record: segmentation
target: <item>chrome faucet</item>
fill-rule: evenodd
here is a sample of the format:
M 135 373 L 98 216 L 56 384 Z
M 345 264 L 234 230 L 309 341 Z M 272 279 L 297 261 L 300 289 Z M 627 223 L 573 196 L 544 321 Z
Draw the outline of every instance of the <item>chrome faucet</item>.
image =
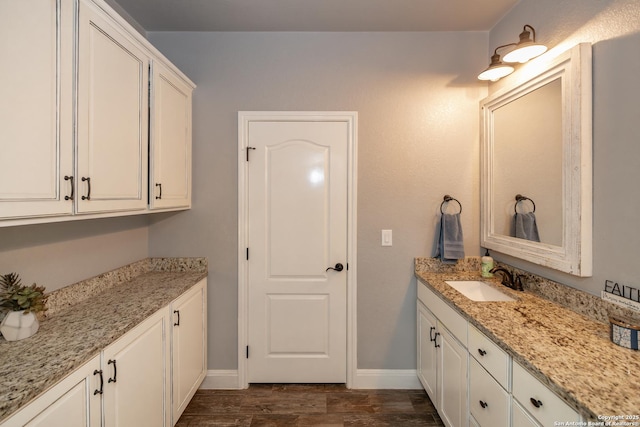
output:
M 522 275 L 514 275 L 506 269 L 502 267 L 495 267 L 490 270 L 491 273 L 502 273 L 501 284 L 517 291 L 524 291 L 522 283 Z

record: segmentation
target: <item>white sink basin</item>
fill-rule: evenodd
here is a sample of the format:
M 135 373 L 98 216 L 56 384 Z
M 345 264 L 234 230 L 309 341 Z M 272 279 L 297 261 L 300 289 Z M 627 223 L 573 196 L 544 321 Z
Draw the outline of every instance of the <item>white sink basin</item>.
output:
M 468 281 L 444 281 L 449 285 L 468 298 L 474 301 L 515 301 L 515 299 L 505 294 L 491 286 L 481 281 L 473 280 Z

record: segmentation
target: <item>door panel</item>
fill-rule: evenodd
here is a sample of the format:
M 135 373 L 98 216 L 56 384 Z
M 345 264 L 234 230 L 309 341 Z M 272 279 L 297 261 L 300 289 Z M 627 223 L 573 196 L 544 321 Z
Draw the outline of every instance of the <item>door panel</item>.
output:
M 348 125 L 344 122 L 256 122 L 249 124 L 249 146 L 256 148 L 250 153 L 248 202 L 249 222 L 248 236 L 250 252 L 248 275 L 249 298 L 249 347 L 248 382 L 346 382 L 346 271 L 326 270 L 337 263 L 347 264 L 347 163 Z

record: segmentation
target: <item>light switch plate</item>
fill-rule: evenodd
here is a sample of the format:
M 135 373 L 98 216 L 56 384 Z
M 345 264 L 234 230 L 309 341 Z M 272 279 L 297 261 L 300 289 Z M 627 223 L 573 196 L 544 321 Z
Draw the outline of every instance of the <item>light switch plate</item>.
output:
M 392 230 L 382 230 L 381 237 L 381 246 L 392 246 Z

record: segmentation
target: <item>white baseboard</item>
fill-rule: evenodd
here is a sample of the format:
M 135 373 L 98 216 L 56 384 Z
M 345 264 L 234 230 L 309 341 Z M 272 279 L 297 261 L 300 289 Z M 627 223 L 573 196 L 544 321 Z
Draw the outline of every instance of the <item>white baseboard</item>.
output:
M 356 373 L 356 377 L 352 388 L 357 389 L 421 389 L 422 386 L 418 379 L 416 371 L 411 369 L 403 370 L 366 369 L 358 369 Z
M 358 369 L 356 373 L 354 384 L 352 384 L 352 389 L 421 389 L 422 386 L 417 377 L 416 370 L 409 369 L 405 370 L 365 369 Z M 203 382 L 200 387 L 202 389 L 239 389 L 238 370 L 209 370 Z
M 237 370 L 209 370 L 203 382 L 200 386 L 200 389 L 239 389 L 239 379 Z

